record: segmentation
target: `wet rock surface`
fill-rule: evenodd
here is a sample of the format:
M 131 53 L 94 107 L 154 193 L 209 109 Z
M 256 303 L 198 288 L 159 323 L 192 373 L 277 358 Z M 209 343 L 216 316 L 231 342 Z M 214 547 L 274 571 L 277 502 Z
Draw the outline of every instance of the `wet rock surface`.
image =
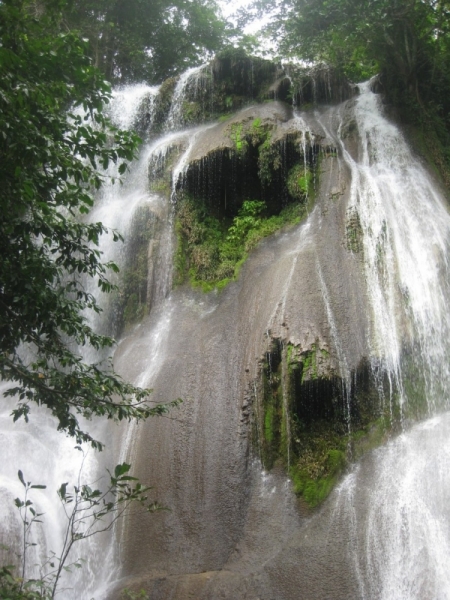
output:
M 248 258 L 237 281 L 230 283 L 223 291 L 207 295 L 183 287 L 173 292 L 163 312 L 155 312 L 121 343 L 116 356 L 116 367 L 131 376 L 146 372 L 156 400 L 183 397 L 183 405 L 167 419 L 151 420 L 138 426 L 133 444 L 138 451 L 133 459 L 139 478 L 153 483 L 159 500 L 171 511 L 154 516 L 133 515 L 128 521 L 123 550 L 126 585 L 147 590 L 152 598 L 278 598 L 297 599 L 300 586 L 303 599 L 327 598 L 330 582 L 335 590 L 334 598 L 349 598 L 355 584 L 349 575 L 346 560 L 339 547 L 345 540 L 341 531 L 331 544 L 326 506 L 320 519 L 302 516 L 283 469 L 278 467 L 269 475 L 261 475 L 257 449 L 252 447 L 252 425 L 258 405 L 253 386 L 260 376 L 260 360 L 274 338 L 306 350 L 315 344 L 328 348 L 327 370 L 340 372 L 340 354 L 345 353 L 348 370 L 355 369 L 367 352 L 368 321 L 364 306 L 364 280 L 359 259 L 345 245 L 348 172 L 338 156 L 322 156 L 320 182 L 316 204 L 305 223 L 267 238 Z M 280 103 L 243 110 L 233 122 L 266 118 L 284 125 L 292 118 L 291 109 Z M 224 143 L 216 133 L 226 134 L 229 123 L 224 122 L 196 142 L 189 160 L 194 163 Z M 335 110 L 314 116 L 309 128 L 317 130 L 317 139 L 327 139 L 327 145 L 334 144 L 326 132 L 328 121 L 339 118 Z M 326 562 L 329 581 L 310 583 L 311 570 L 321 573 Z M 153 356 L 155 339 L 158 343 L 157 356 Z M 327 299 L 334 298 L 331 308 Z

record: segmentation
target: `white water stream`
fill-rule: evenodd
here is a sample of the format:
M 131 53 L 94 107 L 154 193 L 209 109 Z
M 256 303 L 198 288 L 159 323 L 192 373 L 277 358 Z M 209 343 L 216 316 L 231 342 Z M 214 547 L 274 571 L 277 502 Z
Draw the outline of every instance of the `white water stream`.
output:
M 450 397 L 450 365 L 449 263 L 450 217 L 441 194 L 420 161 L 412 154 L 401 132 L 383 116 L 381 98 L 370 91 L 369 83 L 361 84 L 354 112 L 362 148 L 362 157 L 357 161 L 345 147 L 346 132 L 339 128 L 344 159 L 351 171 L 351 183 L 349 211 L 356 211 L 359 218 L 363 243 L 363 261 L 371 318 L 370 348 L 373 368 L 388 374 L 391 388 L 404 412 L 424 395 L 429 414 L 448 409 Z M 359 584 L 359 597 L 368 600 L 401 600 L 450 599 L 450 413 L 444 413 L 415 426 L 365 458 L 342 483 L 333 497 L 335 506 L 331 518 L 347 524 L 349 534 L 347 547 Z M 414 379 L 414 370 L 419 370 L 423 378 Z M 409 346 L 407 360 L 401 353 Z
M 23 498 L 23 487 L 17 476 L 18 470 L 22 469 L 26 481 L 47 486 L 46 490 L 33 490 L 30 495 L 34 508 L 43 514 L 43 524 L 32 527 L 30 540 L 38 544 L 28 550 L 26 577 L 39 577 L 39 568 L 54 552 L 58 557 L 65 530 L 66 520 L 56 492 L 62 482 L 69 482 L 68 492 L 77 483 L 80 472 L 82 483 L 101 485 L 101 478 L 105 476 L 104 468 L 128 459 L 126 449 L 115 457 L 111 454 L 106 458 L 107 450 L 101 455 L 85 448 L 86 458 L 74 449 L 75 441 L 57 432 L 54 420 L 45 410 L 32 407 L 30 423 L 19 422 L 13 425 L 10 413 L 14 404 L 13 400 L 3 401 L 0 416 L 0 441 L 2 464 L 0 472 L 0 515 L 7 526 L 2 528 L 0 541 L 4 546 L 1 555 L 3 565 L 16 563 L 16 554 L 21 552 L 21 525 L 18 512 L 14 505 L 14 497 Z M 149 149 L 144 147 L 140 159 L 131 165 L 130 172 L 125 176 L 123 185 L 113 184 L 112 179 L 119 179 L 117 165 L 111 165 L 105 174 L 106 179 L 95 207 L 89 216 L 91 221 L 100 221 L 109 228 L 119 230 L 126 238 L 137 206 L 147 205 L 164 212 L 160 196 L 149 193 L 148 176 Z M 114 549 L 106 540 L 106 533 L 76 545 L 70 559 L 84 558 L 83 568 L 64 575 L 60 587 L 60 597 L 70 600 L 88 600 L 94 595 L 99 599 L 108 581 L 114 578 L 114 561 L 117 554 L 104 548 Z M 115 126 L 127 129 L 134 127 L 143 103 L 147 102 L 146 111 L 152 121 L 151 111 L 158 90 L 141 84 L 114 91 L 109 114 Z M 111 235 L 101 237 L 100 248 L 105 261 L 113 260 L 119 264 L 123 263 L 124 246 L 113 241 Z M 112 433 L 105 424 L 93 422 L 87 425 L 93 436 L 105 442 Z M 107 305 L 104 314 L 95 316 L 88 314 L 94 328 L 102 327 L 103 315 L 107 316 Z M 160 300 L 166 296 L 170 287 L 170 277 L 160 293 Z M 83 350 L 86 360 L 95 360 L 94 352 Z M 87 281 L 94 294 L 97 288 L 95 281 Z M 10 386 L 3 384 L 1 390 Z M 111 444 L 105 447 L 111 451 Z
M 351 170 L 352 176 L 350 209 L 356 210 L 361 222 L 365 271 L 373 323 L 371 341 L 373 357 L 390 376 L 400 395 L 400 402 L 408 401 L 403 388 L 401 358 L 402 346 L 408 338 L 414 347 L 415 363 L 426 379 L 426 397 L 430 411 L 448 406 L 450 387 L 450 363 L 449 262 L 450 218 L 441 196 L 429 175 L 410 151 L 400 131 L 382 116 L 381 98 L 371 92 L 367 83 L 360 86 L 361 93 L 356 105 L 355 116 L 363 148 L 362 158 L 358 163 L 344 150 L 344 157 Z

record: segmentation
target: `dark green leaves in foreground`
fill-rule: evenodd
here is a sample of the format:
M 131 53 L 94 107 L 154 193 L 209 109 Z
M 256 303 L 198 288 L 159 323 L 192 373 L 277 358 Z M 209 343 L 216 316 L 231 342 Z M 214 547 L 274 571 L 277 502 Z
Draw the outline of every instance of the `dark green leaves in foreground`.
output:
M 134 155 L 139 140 L 136 135 L 113 128 L 101 112 L 110 95 L 110 89 L 87 58 L 87 44 L 73 33 L 60 33 L 57 10 L 34 18 L 34 3 L 24 0 L 5 0 L 0 6 L 0 378 L 13 383 L 6 395 L 16 395 L 20 400 L 13 413 L 15 419 L 28 417 L 32 403 L 47 406 L 58 420 L 58 427 L 80 441 L 88 441 L 97 447 L 102 446 L 80 427 L 78 417 L 104 416 L 115 420 L 144 418 L 165 412 L 170 405 L 151 406 L 147 402 L 150 390 L 135 388 L 116 375 L 108 361 L 97 364 L 83 362 L 80 348 L 89 346 L 98 351 L 113 346 L 113 339 L 95 333 L 86 321 L 85 310 L 100 312 L 96 299 L 84 286 L 82 277 L 95 279 L 103 293 L 112 291 L 107 273 L 118 269 L 113 263 L 103 263 L 97 246 L 101 235 L 108 233 L 101 223 L 86 224 L 79 217 L 89 212 L 93 202 L 93 192 L 101 186 L 103 177 L 98 169 L 116 163 L 122 173 Z

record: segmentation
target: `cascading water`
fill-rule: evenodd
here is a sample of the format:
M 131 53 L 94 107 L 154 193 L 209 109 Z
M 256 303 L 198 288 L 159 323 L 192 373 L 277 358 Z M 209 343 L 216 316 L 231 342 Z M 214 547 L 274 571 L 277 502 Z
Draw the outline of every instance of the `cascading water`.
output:
M 126 235 L 123 249 L 106 241 L 101 251 L 126 269 L 133 250 L 133 230 L 139 210 L 152 225 L 144 254 L 149 260 L 144 303 L 149 316 L 126 329 L 115 355 L 115 366 L 123 376 L 139 385 L 154 387 L 155 401 L 183 397 L 183 405 L 170 418 L 102 433 L 115 441 L 112 463 L 131 459 L 142 482 L 154 485 L 157 497 L 171 511 L 151 516 L 132 514 L 108 541 L 100 540 L 88 549 L 91 559 L 71 598 L 116 600 L 121 588 L 146 589 L 152 599 L 237 598 L 404 600 L 450 597 L 449 554 L 450 458 L 448 414 L 443 413 L 409 429 L 409 419 L 448 408 L 450 336 L 448 259 L 450 218 L 438 188 L 411 152 L 398 128 L 383 117 L 380 99 L 363 83 L 358 98 L 340 106 L 293 114 L 285 129 L 299 137 L 301 164 L 306 181 L 310 148 L 315 144 L 334 149 L 329 157 L 324 149 L 316 206 L 304 224 L 269 239 L 250 255 L 238 278 L 219 293 L 203 294 L 186 286 L 172 290 L 174 203 L 189 180 L 192 163 L 208 168 L 211 137 L 226 130 L 226 125 L 209 125 L 181 131 L 187 89 L 211 84 L 202 66 L 183 75 L 177 84 L 161 138 L 146 142 L 121 187 L 105 185 L 91 216 Z M 282 340 L 280 354 L 287 357 L 289 344 L 308 349 L 315 344 L 331 356 L 332 369 L 343 385 L 349 437 L 352 433 L 352 394 L 358 383 L 352 378 L 363 356 L 379 384 L 379 403 L 390 405 L 390 418 L 401 434 L 365 456 L 352 468 L 321 508 L 312 515 L 299 510 L 290 480 L 277 464 L 269 475 L 262 467 L 259 450 L 250 448 L 252 410 L 259 440 L 265 426 L 258 384 L 262 358 L 272 340 Z M 7 409 L 1 420 L 2 443 L 12 453 L 0 479 L 3 515 L 10 521 L 11 498 L 20 494 L 15 477 L 22 466 L 26 479 L 53 486 L 39 476 L 43 459 L 56 487 L 79 469 L 69 457 L 72 444 L 53 431 L 51 420 L 41 414 L 31 425 L 20 424 L 11 429 Z M 152 124 L 159 90 L 139 85 L 116 92 L 110 113 L 120 127 L 134 127 L 144 103 L 147 124 Z M 282 401 L 285 433 L 291 437 L 290 400 L 283 387 Z M 56 547 L 61 524 L 56 516 L 44 552 Z M 358 253 L 349 250 L 345 237 L 350 222 Z M 86 469 L 94 478 L 98 470 L 97 458 L 90 455 Z M 102 573 L 92 571 L 100 555 L 104 556 Z M 56 514 L 42 494 L 43 512 Z M 287 462 L 290 467 L 292 442 L 287 440 Z M 283 363 L 282 380 L 290 378 L 287 365 Z
M 448 474 L 450 465 L 449 426 L 449 413 L 430 419 L 408 431 L 364 459 L 344 481 L 336 492 L 334 518 L 348 520 L 351 536 L 347 549 L 358 577 L 358 597 L 368 600 L 374 599 L 395 600 L 432 598 L 441 599 L 448 598 L 450 593 L 450 579 L 448 567 L 448 559 L 450 547 L 449 504 L 450 485 Z
M 425 402 L 428 414 L 448 408 L 449 396 L 449 264 L 450 218 L 440 193 L 421 164 L 412 154 L 399 130 L 382 116 L 381 99 L 370 91 L 370 83 L 361 84 L 355 114 L 362 146 L 362 157 L 358 162 L 345 148 L 343 153 L 352 175 L 350 209 L 357 212 L 362 231 L 365 274 L 372 320 L 371 350 L 374 369 L 381 368 L 389 374 L 392 394 L 398 394 L 401 409 L 406 415 L 419 401 Z M 447 598 L 450 594 L 447 557 L 450 541 L 448 500 L 449 496 L 448 414 L 443 414 L 415 427 L 373 454 L 348 477 L 339 490 L 337 502 L 342 511 L 357 504 L 353 517 L 354 539 L 358 543 L 354 558 L 358 568 L 361 598 L 393 599 Z M 412 380 L 411 360 L 419 374 Z
M 195 99 L 204 82 L 212 78 L 212 73 L 208 72 L 211 78 L 205 78 L 206 66 L 202 65 L 203 66 L 191 68 L 181 75 L 176 85 L 172 99 L 170 109 L 165 126 L 167 131 L 179 129 L 184 125 L 185 120 L 183 114 L 186 97 L 188 91 L 192 90 L 192 97 Z
M 425 380 L 425 395 L 430 411 L 448 406 L 449 378 L 449 346 L 450 320 L 448 310 L 449 287 L 448 258 L 450 235 L 450 222 L 447 211 L 439 194 L 422 165 L 414 158 L 397 128 L 383 118 L 379 105 L 380 99 L 368 89 L 369 83 L 361 85 L 361 95 L 356 106 L 355 115 L 363 146 L 362 159 L 357 165 L 347 151 L 344 156 L 352 171 L 352 184 L 350 208 L 358 213 L 363 235 L 365 271 L 373 317 L 372 356 L 380 358 L 382 365 L 391 375 L 403 402 L 409 400 L 405 395 L 402 371 L 401 356 L 404 345 L 410 341 L 414 348 L 417 368 L 421 369 Z
M 15 400 L 4 402 L 0 419 L 0 435 L 3 464 L 0 479 L 1 515 L 7 526 L 2 528 L 2 541 L 5 547 L 2 564 L 16 563 L 16 554 L 21 554 L 21 525 L 18 513 L 14 505 L 14 497 L 23 498 L 24 489 L 17 476 L 18 470 L 22 469 L 26 481 L 47 486 L 47 491 L 32 490 L 30 497 L 36 511 L 43 513 L 43 525 L 33 525 L 30 540 L 38 545 L 28 549 L 26 577 L 40 577 L 39 567 L 54 553 L 58 556 L 65 531 L 66 519 L 56 493 L 62 482 L 69 482 L 69 488 L 77 483 L 80 472 L 82 481 L 92 483 L 98 480 L 105 465 L 104 457 L 87 450 L 84 459 L 81 453 L 74 450 L 75 442 L 58 433 L 53 418 L 43 410 L 33 410 L 29 425 L 20 421 L 13 426 L 10 415 Z M 106 179 L 102 194 L 90 216 L 91 220 L 100 220 L 106 225 L 126 233 L 135 207 L 144 202 L 151 202 L 146 179 L 147 163 L 138 163 L 132 169 L 124 186 L 118 194 L 119 186 L 111 185 L 111 178 L 118 178 L 117 167 L 113 166 L 105 173 Z M 111 565 L 103 546 L 104 538 L 100 537 L 78 545 L 70 559 L 89 556 L 81 572 L 66 574 L 62 583 L 65 598 L 71 599 L 90 598 L 93 590 L 101 588 L 108 579 Z M 147 86 L 134 86 L 115 92 L 110 109 L 110 116 L 116 126 L 129 129 L 134 126 L 141 106 L 145 99 L 152 106 L 158 90 Z M 107 258 L 122 263 L 120 249 L 109 236 L 103 236 L 101 250 Z M 94 436 L 103 439 L 107 436 L 104 424 L 94 423 L 89 425 Z M 101 319 L 91 322 L 94 328 L 102 327 Z M 95 360 L 99 357 L 85 356 L 85 360 Z M 107 459 L 106 464 L 111 469 L 112 460 Z M 98 570 L 98 564 L 103 564 L 103 570 Z M 87 282 L 92 285 L 95 293 L 95 282 Z M 6 390 L 8 386 L 4 384 L 1 390 Z

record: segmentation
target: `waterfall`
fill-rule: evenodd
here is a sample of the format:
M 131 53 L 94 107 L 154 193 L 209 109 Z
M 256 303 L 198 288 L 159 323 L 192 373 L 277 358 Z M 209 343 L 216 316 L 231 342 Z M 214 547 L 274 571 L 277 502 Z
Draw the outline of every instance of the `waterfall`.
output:
M 159 86 L 149 86 L 145 84 L 137 84 L 113 90 L 112 97 L 112 101 L 109 108 L 109 114 L 111 119 L 116 126 L 122 129 L 129 130 L 136 126 L 136 121 L 139 117 L 139 113 L 145 111 L 147 118 L 147 128 L 151 129 L 153 122 L 155 110 L 155 101 L 159 92 Z
M 338 133 L 344 161 L 351 173 L 349 212 L 356 216 L 361 228 L 363 263 L 371 323 L 370 347 L 373 372 L 383 371 L 389 375 L 391 399 L 396 396 L 403 415 L 411 416 L 419 403 L 426 403 L 422 411 L 429 415 L 448 409 L 449 395 L 449 264 L 450 218 L 441 193 L 418 158 L 413 155 L 399 129 L 384 117 L 381 97 L 371 92 L 368 82 L 359 85 L 360 91 L 354 111 L 361 147 L 358 157 L 348 139 L 348 122 L 341 118 Z M 333 497 L 330 518 L 348 531 L 344 545 L 355 576 L 354 598 L 396 600 L 450 597 L 450 585 L 448 557 L 450 541 L 449 516 L 449 413 L 443 413 L 415 426 L 362 460 L 344 480 Z
M 197 96 L 199 89 L 202 84 L 202 77 L 205 65 L 202 66 L 190 68 L 181 75 L 176 85 L 172 99 L 170 109 L 166 123 L 166 130 L 180 129 L 184 124 L 184 118 L 183 114 L 184 104 L 187 99 L 187 94 L 190 88 L 192 88 L 193 98 Z
M 386 447 L 378 449 L 360 465 L 342 483 L 337 494 L 336 511 L 343 511 L 347 516 L 350 506 L 354 507 L 353 559 L 356 570 L 360 573 L 359 586 L 359 597 L 366 599 L 394 600 L 432 598 L 448 598 L 450 593 L 450 577 L 448 569 L 448 559 L 450 548 L 449 506 L 450 484 L 448 473 L 450 466 L 449 413 L 428 420 L 390 442 Z
M 372 337 L 372 356 L 390 374 L 400 396 L 400 403 L 409 402 L 401 356 L 406 344 L 413 346 L 417 368 L 421 369 L 425 382 L 425 393 L 429 411 L 448 407 L 450 345 L 449 347 L 450 319 L 448 311 L 449 285 L 448 255 L 450 235 L 450 219 L 441 197 L 420 162 L 414 158 L 399 130 L 382 116 L 379 97 L 372 93 L 367 83 L 360 86 L 361 93 L 356 106 L 355 115 L 362 142 L 363 156 L 357 164 L 346 150 L 345 158 L 352 172 L 352 183 L 350 209 L 357 212 L 362 229 L 364 265 L 373 322 Z
M 23 498 L 23 487 L 17 476 L 18 470 L 22 470 L 26 481 L 47 486 L 47 490 L 32 490 L 30 497 L 36 511 L 42 513 L 43 525 L 36 524 L 31 531 L 31 541 L 38 545 L 28 550 L 27 577 L 39 577 L 39 566 L 49 559 L 54 551 L 57 556 L 65 533 L 66 520 L 56 492 L 63 482 L 69 482 L 68 492 L 77 482 L 82 468 L 82 482 L 93 484 L 103 477 L 105 466 L 112 469 L 114 457 L 102 455 L 86 448 L 84 460 L 80 452 L 74 450 L 75 441 L 62 435 L 56 429 L 55 421 L 45 409 L 32 408 L 29 424 L 22 421 L 13 424 L 10 414 L 14 406 L 14 398 L 3 402 L 0 418 L 0 439 L 3 463 L 0 475 L 0 513 L 7 526 L 1 529 L 1 540 L 4 545 L 2 564 L 15 564 L 15 555 L 20 552 L 20 525 L 19 515 L 14 505 L 14 498 Z M 118 178 L 117 165 L 112 165 L 105 174 L 106 180 L 90 219 L 102 221 L 108 227 L 117 229 L 127 234 L 135 208 L 143 203 L 159 202 L 148 191 L 147 176 L 147 162 L 138 162 L 132 166 L 123 187 L 112 185 L 112 178 Z M 93 591 L 103 587 L 110 576 L 112 555 L 104 551 L 105 536 L 101 535 L 75 547 L 70 559 L 81 557 L 85 560 L 83 568 L 63 577 L 64 597 L 70 599 L 91 598 Z M 141 85 L 115 90 L 109 111 L 111 118 L 116 126 L 128 128 L 135 126 L 144 101 L 152 106 L 159 89 Z M 109 236 L 102 236 L 100 248 L 107 260 L 114 260 L 121 264 L 123 251 Z M 96 439 L 105 440 L 110 434 L 106 425 L 100 422 L 93 422 L 87 426 Z M 105 328 L 102 315 L 88 314 L 94 329 Z M 98 359 L 93 353 L 87 355 L 85 349 L 79 349 L 84 351 L 86 361 Z M 88 281 L 92 293 L 96 291 L 96 282 Z M 2 384 L 1 391 L 6 390 L 10 386 Z
M 450 598 L 450 477 L 449 413 L 450 366 L 449 263 L 450 217 L 442 192 L 407 144 L 399 128 L 385 117 L 381 100 L 366 83 L 359 85 L 359 96 L 342 104 L 301 111 L 279 103 L 246 108 L 233 119 L 187 128 L 183 112 L 186 103 L 214 86 L 212 73 L 204 66 L 189 70 L 178 79 L 163 123 L 158 123 L 159 88 L 137 85 L 115 90 L 108 114 L 119 127 L 139 129 L 145 142 L 119 187 L 106 180 L 89 218 L 119 230 L 126 237 L 123 246 L 102 238 L 103 257 L 121 265 L 120 298 L 105 300 L 103 317 L 91 322 L 97 329 L 122 331 L 113 361 L 120 375 L 138 385 L 152 387 L 155 401 L 183 398 L 182 407 L 167 418 L 117 427 L 94 422 L 95 434 L 108 440 L 108 457 L 89 453 L 85 466 L 87 479 L 94 481 L 105 466 L 130 460 L 136 474 L 170 510 L 153 516 L 133 513 L 109 535 L 95 540 L 82 551 L 90 555 L 78 578 L 69 580 L 68 600 L 118 600 L 121 589 L 146 590 L 152 599 L 241 598 L 404 600 Z M 268 238 L 251 251 L 237 278 L 222 289 L 205 294 L 186 283 L 173 287 L 176 206 L 186 189 L 207 199 L 213 214 L 231 220 L 232 190 L 239 190 L 238 177 L 256 177 L 233 144 L 248 124 L 254 137 L 264 118 L 273 125 L 273 139 L 285 147 L 294 138 L 299 168 L 306 182 L 314 165 L 315 205 L 302 222 Z M 292 472 L 297 417 L 288 386 L 294 381 L 288 360 L 290 352 L 316 357 L 312 350 L 326 358 L 334 400 L 343 400 L 343 432 L 352 462 L 323 505 L 313 511 L 295 496 Z M 0 417 L 0 443 L 7 451 L 0 475 L 0 490 L 3 540 L 12 539 L 18 522 L 11 503 L 22 491 L 16 472 L 21 467 L 27 480 L 46 484 L 51 493 L 64 481 L 73 481 L 81 464 L 73 443 L 56 432 L 50 416 L 34 410 L 30 422 L 11 425 L 7 403 Z M 280 457 L 268 473 L 261 448 L 265 425 L 262 374 L 265 359 L 271 376 L 274 343 L 281 362 L 281 434 L 287 436 L 287 470 Z M 369 365 L 375 416 L 365 432 L 368 449 L 381 419 L 387 422 L 376 448 L 353 456 L 357 394 L 362 363 Z M 49 492 L 36 490 L 36 502 L 45 514 L 46 528 L 35 533 L 43 555 L 56 548 L 64 525 Z M 303 363 L 304 371 L 295 381 L 320 391 L 322 372 Z M 276 158 L 275 145 L 269 147 L 282 172 L 292 167 L 286 156 Z M 117 168 L 111 165 L 106 178 L 117 178 Z M 260 188 L 252 182 L 248 189 L 255 195 Z M 214 180 L 224 187 L 211 192 Z M 154 136 L 155 123 L 164 134 Z

